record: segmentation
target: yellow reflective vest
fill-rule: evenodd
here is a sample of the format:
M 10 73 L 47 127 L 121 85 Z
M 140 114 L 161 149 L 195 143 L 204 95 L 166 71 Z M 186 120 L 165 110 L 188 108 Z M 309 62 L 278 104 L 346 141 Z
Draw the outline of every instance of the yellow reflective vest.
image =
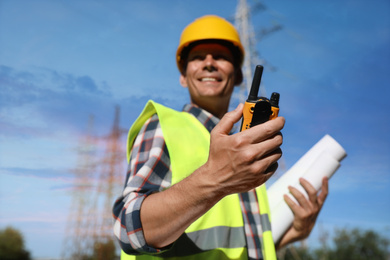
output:
M 222 199 L 207 212 L 188 227 L 183 235 L 175 242 L 169 250 L 151 255 L 127 255 L 122 251 L 121 260 L 141 259 L 248 259 L 243 218 L 238 194 L 232 194 Z M 207 161 L 209 152 L 210 134 L 206 128 L 192 115 L 186 112 L 178 112 L 149 100 L 142 112 L 129 131 L 127 146 L 127 157 L 129 161 L 131 148 L 135 139 L 143 125 L 153 114 L 157 113 L 171 161 L 172 177 L 172 185 L 187 177 Z M 275 251 L 269 221 L 269 209 L 265 186 L 261 185 L 256 191 L 258 197 L 261 214 L 267 228 L 263 227 L 262 250 L 264 259 L 269 260 L 276 259 Z

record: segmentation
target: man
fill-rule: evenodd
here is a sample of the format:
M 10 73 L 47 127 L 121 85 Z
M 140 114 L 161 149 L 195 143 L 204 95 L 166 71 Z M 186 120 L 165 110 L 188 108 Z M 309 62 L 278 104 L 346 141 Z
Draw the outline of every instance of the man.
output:
M 277 169 L 277 162 L 282 154 L 280 147 L 283 139 L 280 133 L 284 125 L 284 118 L 280 117 L 236 134 L 230 134 L 234 124 L 241 119 L 243 104 L 239 105 L 235 110 L 228 112 L 229 103 L 234 87 L 242 82 L 241 65 L 245 55 L 237 32 L 231 24 L 218 16 L 205 16 L 196 20 L 184 29 L 177 52 L 177 64 L 181 74 L 179 83 L 190 91 L 191 104 L 185 106 L 181 113 L 150 101 L 130 130 L 128 141 L 128 153 L 129 167 L 123 194 L 116 202 L 113 210 L 115 219 L 114 232 L 120 242 L 123 252 L 122 259 L 150 259 L 154 257 L 168 257 L 188 259 L 276 259 L 269 222 L 269 212 L 264 184 Z M 277 244 L 276 249 L 308 236 L 327 195 L 328 185 L 325 178 L 320 195 L 305 179 L 300 181 L 310 197 L 306 199 L 296 188 L 289 189 L 299 204 L 285 197 L 295 216 L 294 223 Z

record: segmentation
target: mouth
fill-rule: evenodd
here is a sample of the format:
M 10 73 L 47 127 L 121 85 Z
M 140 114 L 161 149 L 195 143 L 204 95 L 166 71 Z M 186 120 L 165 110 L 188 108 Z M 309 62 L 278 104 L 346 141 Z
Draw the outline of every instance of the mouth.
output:
M 222 80 L 217 78 L 211 77 L 204 77 L 199 79 L 201 82 L 219 82 Z

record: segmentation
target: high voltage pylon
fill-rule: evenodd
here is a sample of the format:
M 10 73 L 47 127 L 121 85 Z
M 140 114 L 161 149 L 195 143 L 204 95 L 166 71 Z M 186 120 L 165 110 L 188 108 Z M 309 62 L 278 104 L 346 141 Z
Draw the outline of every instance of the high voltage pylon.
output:
M 100 228 L 97 237 L 102 243 L 113 237 L 112 224 L 112 206 L 114 202 L 114 194 L 119 194 L 118 192 L 114 192 L 116 187 L 122 187 L 123 182 L 124 170 L 122 166 L 125 161 L 125 153 L 120 142 L 121 136 L 128 131 L 119 127 L 120 108 L 117 105 L 115 112 L 114 122 L 112 126 L 110 134 L 106 137 L 102 139 L 106 141 L 106 147 L 100 173 L 98 187 L 98 192 L 103 196 L 101 201 L 103 206 L 97 225 Z
M 277 24 L 270 28 L 258 30 L 256 31 L 253 26 L 251 20 L 251 14 L 255 11 L 262 11 L 266 10 L 266 6 L 258 1 L 251 7 L 249 7 L 246 0 L 238 0 L 236 11 L 234 18 L 234 22 L 237 29 L 240 35 L 241 40 L 246 53 L 242 69 L 244 78 L 243 82 L 240 89 L 239 98 L 239 102 L 244 102 L 250 90 L 255 66 L 260 64 L 265 66 L 269 64 L 265 60 L 260 58 L 260 55 L 256 47 L 257 43 L 257 38 L 261 38 L 268 34 L 276 31 L 282 29 L 281 25 Z M 261 85 L 259 95 L 266 96 L 265 86 Z
M 77 150 L 78 156 L 77 168 L 72 170 L 73 175 L 73 186 L 71 189 L 71 194 L 72 198 L 67 220 L 64 240 L 63 245 L 62 258 L 68 258 L 81 259 L 83 255 L 89 254 L 94 242 L 90 239 L 93 235 L 93 222 L 88 215 L 91 216 L 91 206 L 93 199 L 94 187 L 96 168 L 96 150 L 97 141 L 93 134 L 94 122 L 94 117 L 90 115 L 88 122 L 87 133 L 79 138 L 79 146 Z
M 114 191 L 116 194 L 116 187 L 120 190 L 123 180 L 124 170 L 125 154 L 120 143 L 124 130 L 120 129 L 119 124 L 119 119 L 120 109 L 116 106 L 114 122 L 110 134 L 103 137 L 96 137 L 93 133 L 93 116 L 89 121 L 87 134 L 81 138 L 78 151 L 78 167 L 73 171 L 74 175 L 74 183 L 71 192 L 72 196 L 71 207 L 69 212 L 63 249 L 62 258 L 80 260 L 84 257 L 92 255 L 94 251 L 94 246 L 109 242 L 114 239 L 112 233 L 112 217 L 111 210 L 113 203 Z M 104 151 L 102 155 L 98 153 L 98 147 L 103 147 Z

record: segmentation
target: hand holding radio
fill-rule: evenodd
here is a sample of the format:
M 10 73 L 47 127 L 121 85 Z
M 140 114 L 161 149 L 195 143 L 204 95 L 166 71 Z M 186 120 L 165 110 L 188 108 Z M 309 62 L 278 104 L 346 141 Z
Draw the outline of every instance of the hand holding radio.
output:
M 201 167 L 199 171 L 206 183 L 211 183 L 216 190 L 216 194 L 221 197 L 235 193 L 245 192 L 261 185 L 267 181 L 274 173 L 278 166 L 277 161 L 281 158 L 282 154 L 280 147 L 282 144 L 283 138 L 280 133 L 284 126 L 284 118 L 278 116 L 278 102 L 279 95 L 275 94 L 271 97 L 271 100 L 257 97 L 261 76 L 262 66 L 258 66 L 256 73 L 251 93 L 246 104 L 239 104 L 236 109 L 225 114 L 220 121 L 211 132 L 209 155 L 207 162 Z M 236 134 L 231 134 L 232 127 L 241 120 L 244 112 L 244 117 L 242 121 L 243 131 Z M 254 125 L 275 118 L 276 119 L 253 128 Z

